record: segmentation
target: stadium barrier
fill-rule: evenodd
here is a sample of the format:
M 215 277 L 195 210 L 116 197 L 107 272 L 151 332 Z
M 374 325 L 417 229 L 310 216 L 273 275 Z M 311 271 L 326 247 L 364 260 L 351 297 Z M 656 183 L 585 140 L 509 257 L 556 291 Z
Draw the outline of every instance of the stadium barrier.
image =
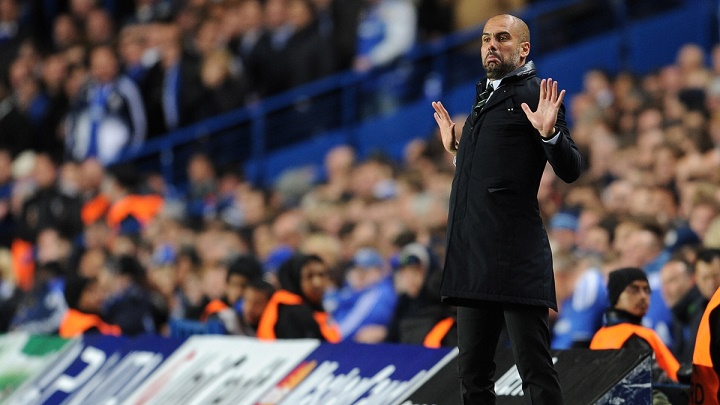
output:
M 119 404 L 134 405 L 155 404 L 310 405 L 382 404 L 387 405 L 451 405 L 461 403 L 456 367 L 457 348 L 430 349 L 419 346 L 386 344 L 367 345 L 348 342 L 330 344 L 308 339 L 267 342 L 245 337 L 214 335 L 194 335 L 187 339 L 168 338 L 150 335 L 133 338 L 92 335 L 70 340 L 52 337 L 13 333 L 0 336 L 0 403 L 12 405 L 55 404 Z M 650 353 L 630 350 L 598 351 L 576 349 L 552 352 L 567 402 L 576 405 L 630 403 L 642 405 L 651 403 Z M 496 391 L 499 404 L 523 404 L 521 383 L 510 349 L 498 350 Z

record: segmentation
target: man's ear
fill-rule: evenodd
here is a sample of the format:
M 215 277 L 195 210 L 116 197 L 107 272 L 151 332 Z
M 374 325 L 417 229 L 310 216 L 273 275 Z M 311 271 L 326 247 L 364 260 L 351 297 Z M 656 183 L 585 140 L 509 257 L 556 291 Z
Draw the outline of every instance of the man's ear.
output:
M 525 58 L 529 55 L 530 49 L 530 42 L 523 42 L 521 45 L 522 50 L 521 48 L 520 56 Z

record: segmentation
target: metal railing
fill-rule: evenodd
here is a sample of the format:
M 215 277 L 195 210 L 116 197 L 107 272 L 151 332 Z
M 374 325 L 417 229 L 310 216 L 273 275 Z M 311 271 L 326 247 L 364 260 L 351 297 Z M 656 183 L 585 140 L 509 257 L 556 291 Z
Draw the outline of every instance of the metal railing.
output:
M 456 33 L 434 42 L 419 44 L 407 55 L 389 67 L 362 74 L 351 72 L 342 72 L 265 99 L 260 102 L 194 124 L 160 137 L 149 140 L 137 150 L 129 151 L 120 157 L 119 162 L 132 162 L 139 170 L 160 172 L 169 183 L 184 182 L 186 160 L 198 150 L 212 156 L 218 167 L 227 166 L 238 169 L 246 160 L 263 161 L 267 154 L 284 147 L 313 137 L 330 130 L 351 130 L 358 122 L 374 115 L 390 112 L 398 105 L 424 97 L 436 99 L 449 89 L 475 81 L 481 71 L 478 43 L 482 26 Z M 536 3 L 518 14 L 530 25 L 535 57 L 552 52 L 559 47 L 565 47 L 586 37 L 575 33 L 582 31 L 590 36 L 606 31 L 622 31 L 629 21 L 690 3 L 705 4 L 716 0 L 559 0 Z M 627 57 L 628 49 L 616 50 L 621 57 Z M 609 16 L 597 12 L 610 9 Z M 378 89 L 383 91 L 385 98 L 378 96 Z M 382 105 L 390 99 L 390 107 Z M 556 33 L 566 31 L 561 37 Z

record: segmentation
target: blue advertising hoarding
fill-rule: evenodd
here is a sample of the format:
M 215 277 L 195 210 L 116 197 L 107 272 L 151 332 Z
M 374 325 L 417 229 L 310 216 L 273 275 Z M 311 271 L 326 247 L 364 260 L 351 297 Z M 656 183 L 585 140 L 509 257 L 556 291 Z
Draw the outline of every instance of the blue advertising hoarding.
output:
M 309 355 L 287 376 L 268 393 L 257 405 L 303 405 L 385 404 L 397 404 L 421 386 L 458 353 L 455 349 L 428 349 L 421 346 L 378 344 L 369 345 L 346 342 L 337 344 L 322 344 Z
M 57 404 L 119 403 L 130 394 L 173 352 L 181 345 L 182 341 L 154 336 L 145 336 L 133 339 L 98 335 L 91 335 L 69 342 L 60 355 L 41 373 L 24 384 L 6 402 L 12 405 Z

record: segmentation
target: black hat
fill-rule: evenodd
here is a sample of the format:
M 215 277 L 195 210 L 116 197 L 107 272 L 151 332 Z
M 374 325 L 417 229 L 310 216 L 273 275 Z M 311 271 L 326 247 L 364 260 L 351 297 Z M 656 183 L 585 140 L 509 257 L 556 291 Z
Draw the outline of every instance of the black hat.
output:
M 263 278 L 263 271 L 261 262 L 253 255 L 244 255 L 231 259 L 228 265 L 227 278 L 233 275 L 237 275 L 244 276 L 249 281 Z
M 139 284 L 144 284 L 146 277 L 146 273 L 145 269 L 138 259 L 129 255 L 122 255 L 118 257 L 109 257 L 105 262 L 105 267 L 111 272 L 118 275 L 122 275 L 130 277 L 134 281 Z
M 92 280 L 88 278 L 80 276 L 74 276 L 67 279 L 65 286 L 64 295 L 67 304 L 69 308 L 78 309 L 78 305 L 83 292 L 87 286 L 91 283 Z
M 107 175 L 115 180 L 121 187 L 133 192 L 141 184 L 141 179 L 137 172 L 136 168 L 131 164 L 118 164 L 107 169 Z
M 647 276 L 643 270 L 639 268 L 628 267 L 615 270 L 609 273 L 608 286 L 608 296 L 610 303 L 610 305 L 614 307 L 616 305 L 620 295 L 625 289 L 629 285 L 635 281 L 640 280 L 648 282 Z

